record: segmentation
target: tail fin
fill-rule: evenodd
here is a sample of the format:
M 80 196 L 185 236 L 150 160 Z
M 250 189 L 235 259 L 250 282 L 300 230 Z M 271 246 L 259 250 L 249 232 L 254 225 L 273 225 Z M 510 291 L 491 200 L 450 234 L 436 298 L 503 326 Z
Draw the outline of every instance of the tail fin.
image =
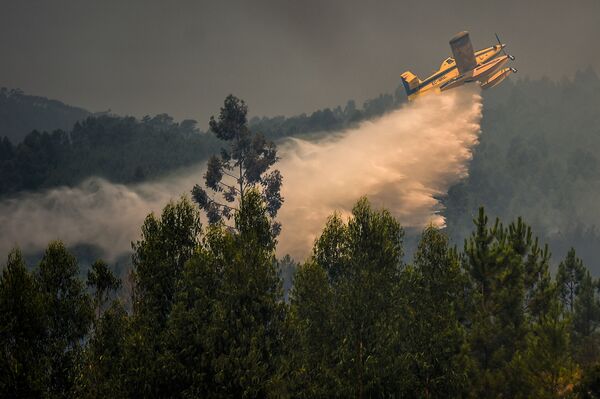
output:
M 403 73 L 402 72 L 401 77 L 402 83 L 405 89 L 407 95 L 409 99 L 417 92 L 419 88 L 420 80 L 416 75 L 409 71 L 407 71 Z

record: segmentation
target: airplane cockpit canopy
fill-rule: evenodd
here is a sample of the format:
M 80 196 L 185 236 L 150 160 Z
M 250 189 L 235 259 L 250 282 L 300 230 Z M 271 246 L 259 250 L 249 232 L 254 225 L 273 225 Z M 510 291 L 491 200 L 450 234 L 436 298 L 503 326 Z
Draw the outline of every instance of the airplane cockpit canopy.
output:
M 444 70 L 445 69 L 455 64 L 454 58 L 450 57 L 447 58 L 447 59 L 443 61 L 440 67 L 440 69 Z

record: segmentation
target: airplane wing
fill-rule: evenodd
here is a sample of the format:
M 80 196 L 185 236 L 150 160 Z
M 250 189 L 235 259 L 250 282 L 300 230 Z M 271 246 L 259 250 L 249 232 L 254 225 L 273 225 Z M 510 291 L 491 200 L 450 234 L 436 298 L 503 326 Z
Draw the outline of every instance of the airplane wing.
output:
M 459 73 L 463 74 L 475 68 L 477 64 L 468 32 L 464 31 L 459 33 L 450 40 L 450 45 Z

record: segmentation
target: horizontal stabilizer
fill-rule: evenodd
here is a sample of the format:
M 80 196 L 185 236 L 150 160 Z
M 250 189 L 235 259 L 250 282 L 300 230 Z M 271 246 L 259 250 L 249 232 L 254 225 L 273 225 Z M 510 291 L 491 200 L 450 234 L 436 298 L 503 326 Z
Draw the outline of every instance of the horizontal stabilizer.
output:
M 409 71 L 407 71 L 403 73 L 402 72 L 401 77 L 402 83 L 405 89 L 407 96 L 414 94 L 419 88 L 421 81 L 416 75 Z

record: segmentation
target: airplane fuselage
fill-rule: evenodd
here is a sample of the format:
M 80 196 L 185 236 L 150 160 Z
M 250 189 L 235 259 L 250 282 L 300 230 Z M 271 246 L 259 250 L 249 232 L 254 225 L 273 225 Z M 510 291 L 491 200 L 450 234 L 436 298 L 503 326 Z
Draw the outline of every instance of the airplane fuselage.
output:
M 505 45 L 498 44 L 475 52 L 476 67 L 469 71 L 461 75 L 458 70 L 454 58 L 450 57 L 444 60 L 440 66 L 439 70 L 424 80 L 419 82 L 418 87 L 413 94 L 409 95 L 409 99 L 434 91 L 445 91 L 462 85 L 466 83 L 478 81 L 483 89 L 496 86 L 509 75 L 512 70 L 504 67 L 511 57 L 505 55 L 498 57 Z
M 481 88 L 485 89 L 496 86 L 510 74 L 516 72 L 515 68 L 505 67 L 509 60 L 515 60 L 512 56 L 506 54 L 504 50 L 505 45 L 501 43 L 497 35 L 498 44 L 474 52 L 468 32 L 460 32 L 449 41 L 453 56 L 444 60 L 437 71 L 422 81 L 409 70 L 401 74 L 402 83 L 410 100 L 423 94 L 448 90 L 472 82 L 478 82 Z
M 466 77 L 462 83 L 470 82 L 476 80 L 481 82 L 485 82 L 485 78 L 492 75 L 508 62 L 508 56 L 495 57 L 501 52 L 502 48 L 500 45 L 495 45 L 475 52 L 475 58 L 477 62 L 477 66 L 472 72 L 471 76 L 462 75 Z M 421 82 L 417 94 L 423 94 L 430 90 L 445 90 L 451 87 L 441 88 L 441 86 L 455 79 L 461 77 L 455 63 L 454 59 L 450 57 L 443 61 L 439 70 Z

